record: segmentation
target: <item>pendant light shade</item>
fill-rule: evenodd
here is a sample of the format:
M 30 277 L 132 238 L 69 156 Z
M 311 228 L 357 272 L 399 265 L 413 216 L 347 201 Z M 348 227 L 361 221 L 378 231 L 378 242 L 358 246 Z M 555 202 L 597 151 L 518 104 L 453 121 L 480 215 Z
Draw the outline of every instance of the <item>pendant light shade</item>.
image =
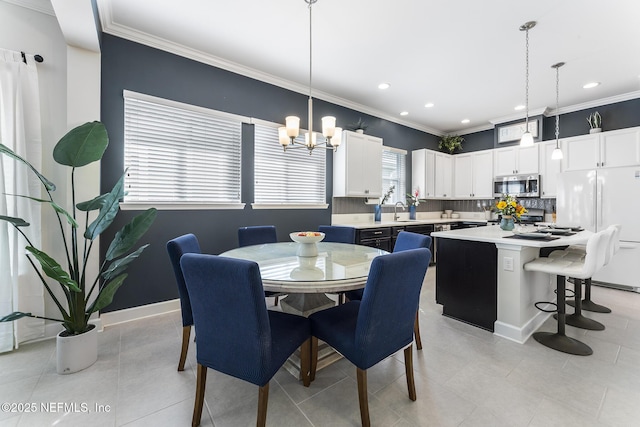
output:
M 563 160 L 563 155 L 562 151 L 559 146 L 559 68 L 566 64 L 563 62 L 559 62 L 551 66 L 556 70 L 556 120 L 555 129 L 556 143 L 556 147 L 553 151 L 551 156 L 552 160 Z
M 529 30 L 536 25 L 536 21 L 529 21 L 522 25 L 519 29 L 521 31 L 525 31 L 526 37 L 526 67 L 525 90 L 525 100 L 526 114 L 525 131 L 522 136 L 520 142 L 520 146 L 533 146 L 534 143 L 533 136 L 529 130 L 529 104 L 528 100 L 529 96 Z

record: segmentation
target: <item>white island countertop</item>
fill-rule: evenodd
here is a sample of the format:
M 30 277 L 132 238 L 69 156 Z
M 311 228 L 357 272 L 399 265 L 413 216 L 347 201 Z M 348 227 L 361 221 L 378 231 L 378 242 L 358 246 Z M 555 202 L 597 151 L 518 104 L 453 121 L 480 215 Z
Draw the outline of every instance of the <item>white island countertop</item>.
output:
M 582 231 L 570 236 L 553 236 L 558 238 L 553 240 L 533 239 L 529 239 L 513 237 L 515 233 L 511 231 L 504 231 L 498 226 L 490 226 L 486 227 L 482 227 L 461 229 L 448 231 L 440 231 L 431 233 L 431 237 L 494 243 L 495 244 L 537 248 L 548 247 L 572 245 L 577 244 L 585 244 L 589 237 L 592 233 L 588 231 Z M 528 226 L 519 228 L 524 232 L 530 233 L 536 231 L 538 227 L 532 226 Z

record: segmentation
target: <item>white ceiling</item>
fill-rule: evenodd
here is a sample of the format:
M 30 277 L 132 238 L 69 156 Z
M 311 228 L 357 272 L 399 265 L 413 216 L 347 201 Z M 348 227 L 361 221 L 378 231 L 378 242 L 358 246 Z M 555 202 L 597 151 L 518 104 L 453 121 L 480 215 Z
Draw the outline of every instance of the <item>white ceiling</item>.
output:
M 524 111 L 516 112 L 514 107 L 525 102 L 525 33 L 518 28 L 527 21 L 537 21 L 537 26 L 530 31 L 530 78 L 529 105 L 531 112 L 555 107 L 555 71 L 550 65 L 562 61 L 567 63 L 560 70 L 560 109 L 640 91 L 640 0 L 538 0 L 533 2 L 517 0 L 393 0 L 319 0 L 313 7 L 313 96 L 420 129 L 436 133 L 451 132 L 465 133 L 474 129 L 491 128 L 491 121 L 524 117 Z M 97 0 L 103 28 L 106 32 L 174 52 L 308 94 L 309 62 L 309 12 L 305 0 Z M 586 91 L 582 86 L 591 81 L 601 82 L 600 86 Z M 392 86 L 383 92 L 376 87 L 385 81 Z M 469 124 L 460 124 L 464 118 L 471 120 Z M 400 116 L 400 111 L 409 111 L 408 116 Z M 427 101 L 436 105 L 425 109 Z

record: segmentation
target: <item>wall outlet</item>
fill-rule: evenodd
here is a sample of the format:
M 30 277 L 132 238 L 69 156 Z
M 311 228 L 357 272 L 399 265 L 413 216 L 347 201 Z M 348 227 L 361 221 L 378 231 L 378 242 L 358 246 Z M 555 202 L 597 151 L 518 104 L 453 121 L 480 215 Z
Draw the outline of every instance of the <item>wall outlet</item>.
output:
M 514 270 L 514 266 L 513 259 L 512 257 L 504 257 L 503 260 L 503 269 L 506 271 L 512 271 Z

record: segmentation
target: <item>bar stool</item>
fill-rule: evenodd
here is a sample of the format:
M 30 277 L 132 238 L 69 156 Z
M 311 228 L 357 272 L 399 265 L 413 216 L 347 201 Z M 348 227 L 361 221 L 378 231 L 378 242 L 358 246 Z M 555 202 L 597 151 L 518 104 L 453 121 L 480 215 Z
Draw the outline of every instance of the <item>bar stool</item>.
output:
M 584 280 L 585 287 L 584 298 L 581 302 L 581 309 L 586 311 L 602 313 L 611 313 L 611 309 L 605 306 L 595 303 L 591 299 L 591 278 Z M 615 229 L 609 245 L 609 251 L 606 255 L 605 261 L 605 265 L 607 265 L 620 248 L 620 240 L 621 224 L 615 224 L 608 227 Z M 570 246 L 568 250 L 580 251 L 584 252 L 584 246 Z M 575 301 L 567 301 L 567 304 L 575 307 L 576 303 Z
M 548 332 L 537 332 L 533 334 L 534 339 L 547 347 L 566 353 L 577 355 L 590 355 L 594 352 L 589 346 L 578 340 L 566 336 L 565 329 L 565 320 L 566 316 L 565 305 L 565 277 L 571 277 L 579 279 L 585 279 L 591 277 L 598 267 L 599 254 L 604 251 L 598 251 L 604 237 L 604 232 L 592 234 L 587 243 L 584 257 L 577 260 L 564 259 L 563 257 L 539 257 L 524 265 L 524 270 L 542 272 L 556 275 L 557 297 L 557 310 L 558 328 L 556 333 Z

